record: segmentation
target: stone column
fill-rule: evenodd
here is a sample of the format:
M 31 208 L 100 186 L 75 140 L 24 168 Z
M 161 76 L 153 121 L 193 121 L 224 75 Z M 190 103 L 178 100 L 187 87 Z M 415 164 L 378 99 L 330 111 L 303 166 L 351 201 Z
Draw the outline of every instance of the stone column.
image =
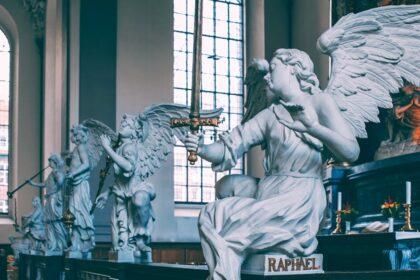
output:
M 245 13 L 246 33 L 245 40 L 246 44 L 245 48 L 246 54 L 245 65 L 248 65 L 253 58 L 265 58 L 265 33 L 264 0 L 252 0 L 250 1 L 246 1 Z M 260 147 L 255 147 L 247 153 L 246 162 L 246 170 L 247 174 L 255 177 L 262 178 L 264 175 L 264 171 L 262 163 L 264 157 L 264 153 Z

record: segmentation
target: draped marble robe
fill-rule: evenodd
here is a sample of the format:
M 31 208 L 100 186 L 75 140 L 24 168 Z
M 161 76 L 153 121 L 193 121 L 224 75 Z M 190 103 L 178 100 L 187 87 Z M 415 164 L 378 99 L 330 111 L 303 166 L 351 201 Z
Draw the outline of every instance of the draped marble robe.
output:
M 272 105 L 244 124 L 221 136 L 221 142 L 225 144 L 224 158 L 222 162 L 213 166 L 213 171 L 223 171 L 232 168 L 240 157 L 252 147 L 256 145 L 263 145 L 265 152 L 264 164 L 266 175 L 259 181 L 254 197 L 230 197 L 215 201 L 206 205 L 200 213 L 199 222 L 199 230 L 203 249 L 209 269 L 210 275 L 209 279 L 226 279 L 233 280 L 240 279 L 240 271 L 242 263 L 248 255 L 260 251 L 268 251 L 281 253 L 291 256 L 302 256 L 312 254 L 317 247 L 316 235 L 326 206 L 326 197 L 321 177 L 322 160 L 321 155 L 322 143 L 309 135 L 294 131 L 286 127 L 278 121 L 279 116 L 289 113 L 280 105 Z

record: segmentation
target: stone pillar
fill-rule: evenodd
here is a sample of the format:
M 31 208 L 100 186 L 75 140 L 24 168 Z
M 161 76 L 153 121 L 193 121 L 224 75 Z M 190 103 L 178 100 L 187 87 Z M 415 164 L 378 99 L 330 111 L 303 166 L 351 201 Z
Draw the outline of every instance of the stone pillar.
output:
M 264 0 L 253 0 L 251 1 L 246 1 L 245 13 L 246 13 L 245 19 L 246 27 L 245 26 L 246 34 L 245 45 L 246 55 L 245 64 L 248 65 L 253 58 L 265 58 L 265 35 Z M 255 147 L 247 153 L 246 162 L 246 170 L 247 174 L 255 177 L 262 178 L 264 175 L 264 171 L 262 163 L 264 157 L 264 153 L 260 147 Z
M 45 37 L 44 64 L 44 117 L 43 150 L 43 157 L 44 167 L 48 162 L 48 157 L 53 153 L 57 153 L 66 149 L 67 135 L 67 21 L 66 17 L 67 13 L 67 2 L 63 0 L 50 0 L 47 5 L 46 12 Z

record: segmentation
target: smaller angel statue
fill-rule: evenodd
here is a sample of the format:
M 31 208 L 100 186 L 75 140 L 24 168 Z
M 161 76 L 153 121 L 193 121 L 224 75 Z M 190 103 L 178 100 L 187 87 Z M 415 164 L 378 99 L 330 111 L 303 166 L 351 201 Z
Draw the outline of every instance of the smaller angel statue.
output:
M 118 135 L 121 144 L 115 151 L 112 146 L 113 141 L 106 135 L 101 136 L 101 144 L 114 163 L 115 182 L 113 186 L 99 195 L 96 201 L 98 208 L 103 208 L 112 193 L 115 198 L 111 219 L 112 241 L 114 254 L 128 253 L 130 256 L 123 260 L 133 260 L 138 257 L 142 262 L 151 262 L 151 249 L 148 245 L 151 241 L 151 236 L 155 219 L 155 215 L 151 203 L 156 197 L 155 187 L 147 181 L 161 166 L 170 153 L 175 142 L 174 136 L 182 139 L 188 128 L 170 128 L 170 118 L 188 118 L 190 109 L 182 105 L 172 104 L 161 104 L 148 107 L 142 114 L 134 115 L 125 114 L 122 119 Z M 215 110 L 211 112 L 203 112 L 202 117 L 212 117 L 220 115 L 221 110 Z
M 36 183 L 31 180 L 27 182 L 32 186 L 46 189 L 44 212 L 46 237 L 45 246 L 45 255 L 61 255 L 67 247 L 67 231 L 62 221 L 63 207 L 63 193 L 65 181 L 65 164 L 63 159 L 59 154 L 54 154 L 49 157 L 48 162 L 52 170 L 48 176 L 44 183 Z
M 71 130 L 71 140 L 76 146 L 71 153 L 71 161 L 66 178 L 68 181 L 68 185 L 71 189 L 68 205 L 70 212 L 74 215 L 75 219 L 71 234 L 71 246 L 69 249 L 69 255 L 78 258 L 82 257 L 90 258 L 90 251 L 95 247 L 95 240 L 93 220 L 93 216 L 90 212 L 92 205 L 90 194 L 89 178 L 92 170 L 97 164 L 103 151 L 99 141 L 99 135 L 108 133 L 112 133 L 112 129 L 101 123 L 90 119 L 74 126 Z
M 22 216 L 23 238 L 29 240 L 29 249 L 30 254 L 37 255 L 42 254 L 44 249 L 45 235 L 44 216 L 44 212 L 41 199 L 37 196 L 32 199 L 32 205 L 34 209 L 31 213 Z

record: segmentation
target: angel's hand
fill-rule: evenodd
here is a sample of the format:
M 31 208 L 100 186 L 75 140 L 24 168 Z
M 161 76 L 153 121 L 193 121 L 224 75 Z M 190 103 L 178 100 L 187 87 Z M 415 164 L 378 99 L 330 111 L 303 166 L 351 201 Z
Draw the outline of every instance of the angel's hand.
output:
M 292 122 L 282 119 L 278 119 L 281 123 L 289 128 L 298 132 L 303 132 L 301 133 L 307 132 L 311 129 L 316 126 L 317 122 L 316 119 L 310 117 L 307 111 L 302 105 L 285 102 L 281 100 L 280 99 L 280 103 L 285 107 L 283 108 L 287 109 L 291 116 L 293 120 Z
M 111 140 L 109 136 L 104 134 L 100 136 L 101 143 L 104 148 L 111 147 Z
M 74 174 L 72 172 L 68 172 L 65 177 L 67 178 L 65 179 L 70 179 L 70 180 L 74 178 Z
M 184 139 L 181 139 L 188 151 L 197 151 L 201 148 L 200 147 L 204 145 L 204 138 L 202 133 L 197 134 L 187 133 L 187 134 Z
M 108 192 L 104 192 L 100 194 L 97 198 L 95 202 L 96 202 L 97 206 L 99 209 L 103 209 L 104 208 L 109 196 Z

